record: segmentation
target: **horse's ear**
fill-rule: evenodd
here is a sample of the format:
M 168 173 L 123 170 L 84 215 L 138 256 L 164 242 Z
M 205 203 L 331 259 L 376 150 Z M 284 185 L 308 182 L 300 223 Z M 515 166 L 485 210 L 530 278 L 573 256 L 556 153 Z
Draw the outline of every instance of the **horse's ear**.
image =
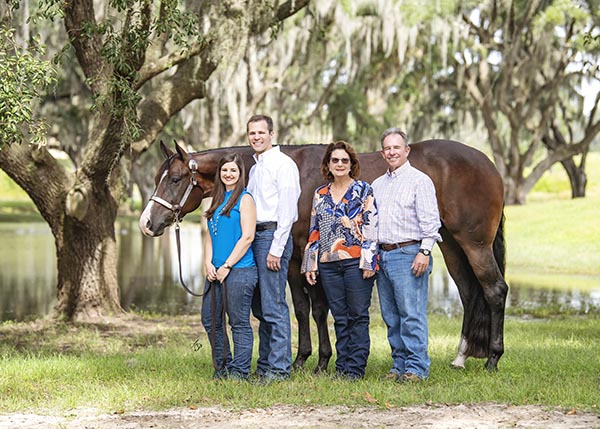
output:
M 175 146 L 175 148 L 177 152 L 180 156 L 182 161 L 184 161 L 185 162 L 189 157 L 188 153 L 175 141 L 174 140 Z
M 174 152 L 173 152 L 166 146 L 162 140 L 160 142 L 160 147 L 163 154 L 167 159 L 172 156 Z

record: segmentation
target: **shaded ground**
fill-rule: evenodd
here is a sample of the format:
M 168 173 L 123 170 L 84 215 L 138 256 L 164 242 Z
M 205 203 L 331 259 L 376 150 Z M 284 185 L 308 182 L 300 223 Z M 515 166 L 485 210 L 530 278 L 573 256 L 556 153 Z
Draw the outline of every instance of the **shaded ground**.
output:
M 578 429 L 600 428 L 600 414 L 579 413 L 574 410 L 567 411 L 536 406 L 512 406 L 497 404 L 476 404 L 451 406 L 440 405 L 407 407 L 392 409 L 332 407 L 315 408 L 311 407 L 304 408 L 285 406 L 239 411 L 234 411 L 216 407 L 192 409 L 176 409 L 160 412 L 136 412 L 110 415 L 98 414 L 92 409 L 76 410 L 65 416 L 49 416 L 26 414 L 14 414 L 0 415 L 0 429 L 10 429 L 135 429 L 146 428 L 177 429 L 200 428 L 378 428 L 394 427 L 417 428 L 451 428 L 462 429 L 513 428 Z

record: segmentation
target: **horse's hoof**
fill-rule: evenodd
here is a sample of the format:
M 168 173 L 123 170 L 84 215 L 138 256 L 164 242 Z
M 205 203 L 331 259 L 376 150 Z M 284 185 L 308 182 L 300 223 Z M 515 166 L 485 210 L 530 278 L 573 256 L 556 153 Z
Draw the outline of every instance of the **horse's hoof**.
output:
M 325 357 L 321 357 L 315 369 L 314 368 L 314 372 L 315 376 L 317 374 L 326 373 L 330 359 Z
M 494 372 L 498 371 L 498 369 L 497 365 L 500 358 L 501 354 L 499 354 L 493 353 L 486 361 L 485 365 L 485 369 L 490 372 Z
M 455 370 L 459 370 L 460 371 L 465 370 L 465 366 L 463 365 L 455 364 L 454 362 L 450 364 L 450 368 Z
M 487 371 L 490 372 L 496 372 L 498 371 L 497 364 L 491 363 L 488 360 L 484 366 Z
M 322 375 L 327 373 L 327 369 L 325 368 L 319 367 L 321 366 L 316 366 L 313 371 L 313 374 L 316 375 Z
M 291 367 L 293 371 L 303 369 L 304 365 L 306 361 L 306 358 L 303 358 L 297 357 L 294 362 L 293 362 Z

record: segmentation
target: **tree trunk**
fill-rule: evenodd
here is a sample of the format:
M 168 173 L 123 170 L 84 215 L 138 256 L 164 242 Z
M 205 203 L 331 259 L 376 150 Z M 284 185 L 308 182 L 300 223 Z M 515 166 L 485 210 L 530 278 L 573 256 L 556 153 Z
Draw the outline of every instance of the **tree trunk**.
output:
M 585 197 L 585 194 L 587 182 L 587 176 L 585 170 L 585 164 L 583 161 L 578 168 L 572 158 L 567 159 L 561 162 L 561 163 L 566 172 L 568 176 L 571 188 L 572 198 L 576 198 Z
M 589 150 L 589 144 L 581 152 L 582 158 L 579 166 L 577 166 L 572 156 L 561 161 L 560 161 L 568 176 L 571 188 L 572 198 L 585 197 L 585 193 L 587 182 L 587 176 L 585 170 L 586 160 L 586 156 Z M 548 133 L 543 137 L 542 141 L 546 147 L 550 150 L 556 151 L 560 147 L 568 146 L 567 140 L 558 126 L 553 123 L 551 127 L 552 134 Z
M 81 220 L 68 216 L 64 219 L 62 239 L 57 239 L 58 281 L 58 302 L 55 308 L 56 317 L 60 317 L 77 322 L 92 322 L 104 320 L 105 316 L 117 316 L 124 313 L 120 304 L 117 274 L 117 250 L 114 229 L 114 223 L 116 219 L 116 204 L 105 202 L 112 199 L 109 194 L 103 199 L 96 196 L 89 204 L 87 215 Z
M 504 180 L 505 205 L 522 205 L 526 203 L 526 198 L 527 192 L 524 191 L 522 185 L 519 180 L 515 180 L 515 178 L 506 176 L 502 179 Z
M 49 153 L 45 148 L 38 148 L 23 144 L 13 144 L 0 151 L 0 167 L 20 186 L 27 192 L 50 227 L 55 240 L 58 276 L 57 281 L 58 302 L 53 317 L 74 321 L 98 321 L 103 316 L 123 314 L 119 300 L 119 289 L 117 281 L 117 253 L 114 226 L 117 210 L 117 204 L 102 176 L 85 177 L 82 173 L 69 173 Z
M 135 162 L 131 172 L 131 177 L 133 181 L 138 188 L 142 203 L 142 208 L 146 205 L 152 195 L 155 188 L 154 177 L 157 167 L 163 161 L 150 156 L 146 153 Z

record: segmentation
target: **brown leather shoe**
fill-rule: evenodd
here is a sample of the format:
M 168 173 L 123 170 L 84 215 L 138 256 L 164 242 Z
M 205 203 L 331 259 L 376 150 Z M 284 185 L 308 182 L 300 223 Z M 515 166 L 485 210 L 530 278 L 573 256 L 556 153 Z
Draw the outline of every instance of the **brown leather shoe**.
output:
M 382 381 L 387 381 L 400 382 L 402 376 L 398 374 L 393 372 L 390 372 L 381 377 Z
M 413 373 L 407 372 L 401 376 L 399 381 L 402 383 L 417 383 L 423 381 L 423 379 Z

